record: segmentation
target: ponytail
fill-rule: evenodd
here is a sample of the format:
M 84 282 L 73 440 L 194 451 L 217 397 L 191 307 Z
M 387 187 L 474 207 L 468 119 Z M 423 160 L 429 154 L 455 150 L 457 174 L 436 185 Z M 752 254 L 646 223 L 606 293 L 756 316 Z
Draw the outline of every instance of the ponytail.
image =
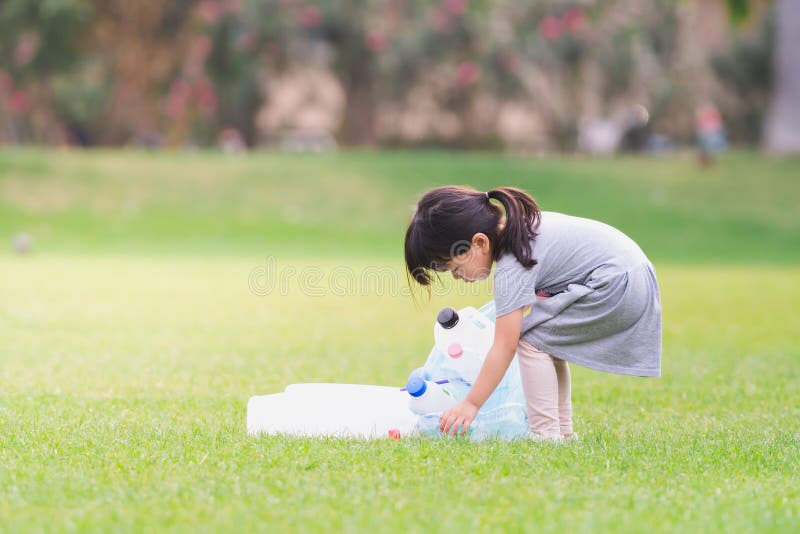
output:
M 499 201 L 504 207 L 506 214 L 505 226 L 499 237 L 498 246 L 494 247 L 493 255 L 495 262 L 503 253 L 512 253 L 527 270 L 538 263 L 532 256 L 532 240 L 537 235 L 536 230 L 539 224 L 541 215 L 540 209 L 533 198 L 521 189 L 510 187 L 498 187 L 487 192 L 487 198 Z

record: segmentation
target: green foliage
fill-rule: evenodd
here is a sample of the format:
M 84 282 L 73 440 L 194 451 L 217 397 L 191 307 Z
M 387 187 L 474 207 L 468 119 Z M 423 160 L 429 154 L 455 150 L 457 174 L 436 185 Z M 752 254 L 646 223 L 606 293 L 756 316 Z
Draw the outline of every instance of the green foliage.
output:
M 685 129 L 689 121 L 671 120 L 666 112 L 695 105 L 674 74 L 679 23 L 675 1 L 648 0 L 635 9 L 610 0 L 588 3 L 571 0 L 549 0 L 540 2 L 384 0 L 340 0 L 316 3 L 297 0 L 178 0 L 156 4 L 159 8 L 141 11 L 139 21 L 121 21 L 124 2 L 73 0 L 7 0 L 0 4 L 0 112 L 4 136 L 13 141 L 48 141 L 47 132 L 60 131 L 66 124 L 90 122 L 96 138 L 104 142 L 165 136 L 171 145 L 214 145 L 222 128 L 235 127 L 252 145 L 261 140 L 254 120 L 264 103 L 264 81 L 290 66 L 312 63 L 331 69 L 347 95 L 339 139 L 346 144 L 376 144 L 395 134 L 395 141 L 427 146 L 487 147 L 500 146 L 499 120 L 477 119 L 476 104 L 514 99 L 531 107 L 548 138 L 530 143 L 573 148 L 580 118 L 596 113 L 610 116 L 627 96 L 634 95 L 648 107 L 653 130 Z M 735 140 L 754 141 L 760 126 L 770 82 L 772 28 L 767 28 L 751 43 L 738 36 L 730 52 L 714 61 L 715 73 L 740 96 L 732 110 L 723 110 Z M 436 110 L 456 118 L 455 133 L 425 133 L 431 139 L 402 139 L 403 134 L 379 130 L 381 111 L 407 110 L 415 88 L 431 99 Z M 127 40 L 147 39 L 148 60 L 119 60 L 120 50 L 109 51 L 108 36 L 117 32 Z M 147 116 L 138 121 L 105 104 L 109 94 L 121 99 L 131 89 L 136 95 L 134 107 Z M 752 18 L 748 1 L 728 1 L 733 19 Z M 212 43 L 210 53 L 193 56 L 192 44 L 208 36 Z M 42 110 L 35 128 L 25 128 L 30 109 Z M 633 88 L 642 75 L 656 79 Z M 669 132 L 672 136 L 690 138 L 691 132 Z M 87 75 L 102 63 L 105 73 Z
M 732 20 L 737 23 L 743 22 L 751 14 L 750 3 L 748 0 L 726 0 L 726 6 Z
M 26 0 L 5 0 L 0 7 L 0 65 L 4 65 L 21 77 L 29 79 L 64 71 L 72 67 L 78 56 L 77 39 L 81 31 L 90 20 L 90 9 L 82 0 L 45 0 L 33 2 Z M 35 50 L 30 60 L 21 62 L 15 57 L 20 37 L 27 33 Z
M 57 113 L 69 123 L 84 125 L 94 122 L 101 116 L 105 108 L 107 98 L 111 88 L 111 81 L 102 59 L 83 56 L 78 67 L 61 75 L 55 76 L 53 80 L 54 102 L 54 107 Z
M 216 88 L 219 99 L 219 110 L 214 117 L 218 128 L 236 128 L 244 135 L 250 145 L 255 144 L 256 138 L 254 119 L 262 103 L 261 89 L 259 83 L 258 59 L 254 49 L 256 43 L 252 42 L 255 38 L 241 17 L 227 16 L 212 28 L 212 50 L 206 61 L 206 69 Z

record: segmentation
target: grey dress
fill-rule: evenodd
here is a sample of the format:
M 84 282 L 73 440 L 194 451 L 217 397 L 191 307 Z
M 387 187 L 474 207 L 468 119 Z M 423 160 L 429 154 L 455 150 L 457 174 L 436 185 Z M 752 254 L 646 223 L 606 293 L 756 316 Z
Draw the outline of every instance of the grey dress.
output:
M 597 221 L 551 212 L 542 212 L 538 234 L 533 243 L 533 257 L 539 262 L 532 269 L 525 269 L 512 254 L 506 254 L 498 259 L 493 282 L 494 301 L 498 317 L 524 307 L 521 337 L 539 349 L 566 361 L 600 371 L 637 376 L 661 376 L 661 305 L 654 267 L 636 243 L 617 229 Z M 537 302 L 537 290 L 552 294 L 551 298 Z

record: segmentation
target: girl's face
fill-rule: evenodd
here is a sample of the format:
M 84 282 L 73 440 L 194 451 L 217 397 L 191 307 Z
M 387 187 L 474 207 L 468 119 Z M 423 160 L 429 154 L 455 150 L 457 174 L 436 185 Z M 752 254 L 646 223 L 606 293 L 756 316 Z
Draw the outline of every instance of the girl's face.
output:
M 443 266 L 443 270 L 449 271 L 455 279 L 470 282 L 486 279 L 490 275 L 492 264 L 492 258 L 489 238 L 484 233 L 478 233 L 473 236 L 470 244 L 470 248 L 464 252 L 455 256 Z

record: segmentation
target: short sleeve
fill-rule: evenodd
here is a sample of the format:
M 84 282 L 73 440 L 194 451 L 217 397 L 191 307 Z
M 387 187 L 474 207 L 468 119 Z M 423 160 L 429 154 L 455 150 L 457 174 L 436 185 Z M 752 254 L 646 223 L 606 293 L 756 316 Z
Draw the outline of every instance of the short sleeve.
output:
M 527 270 L 514 256 L 506 255 L 498 259 L 493 280 L 493 294 L 497 318 L 515 310 L 529 305 L 536 302 L 536 285 L 539 268 L 538 264 Z

